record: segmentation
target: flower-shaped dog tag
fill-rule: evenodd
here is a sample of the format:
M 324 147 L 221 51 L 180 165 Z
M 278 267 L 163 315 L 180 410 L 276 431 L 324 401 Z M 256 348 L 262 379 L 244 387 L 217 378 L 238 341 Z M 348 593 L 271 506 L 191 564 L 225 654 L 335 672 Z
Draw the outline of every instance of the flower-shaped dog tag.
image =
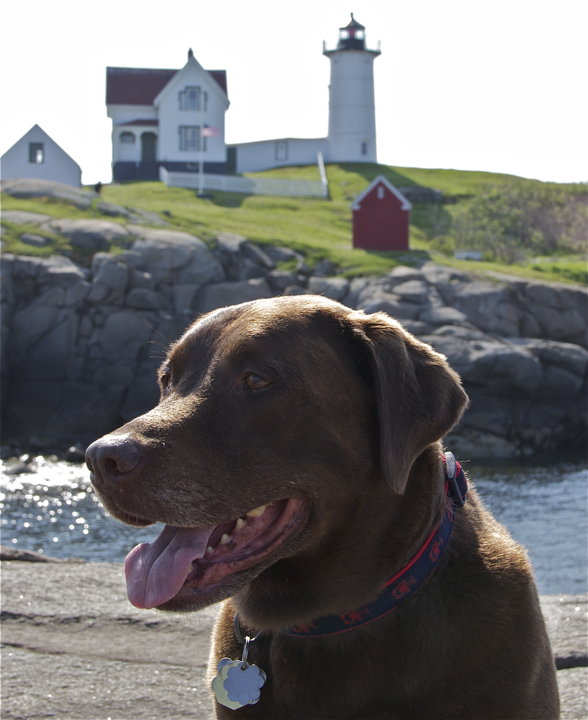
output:
M 217 668 L 218 673 L 212 683 L 212 688 L 219 703 L 233 710 L 258 703 L 260 696 L 260 690 L 267 678 L 265 672 L 255 665 L 240 661 L 232 661 L 228 658 L 224 658 L 219 661 Z

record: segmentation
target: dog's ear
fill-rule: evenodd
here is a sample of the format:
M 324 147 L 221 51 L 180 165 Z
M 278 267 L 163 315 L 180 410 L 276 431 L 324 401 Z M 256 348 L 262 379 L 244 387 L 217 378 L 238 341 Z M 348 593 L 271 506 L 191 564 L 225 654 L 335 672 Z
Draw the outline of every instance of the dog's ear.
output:
M 459 420 L 468 401 L 457 374 L 449 367 L 444 357 L 405 331 L 400 324 L 383 313 L 362 316 L 358 314 L 353 318 L 353 334 L 356 342 L 363 346 L 364 359 L 366 350 L 377 404 L 380 430 L 380 454 L 383 474 L 390 486 L 399 494 L 404 491 L 412 463 L 426 447 L 446 435 Z

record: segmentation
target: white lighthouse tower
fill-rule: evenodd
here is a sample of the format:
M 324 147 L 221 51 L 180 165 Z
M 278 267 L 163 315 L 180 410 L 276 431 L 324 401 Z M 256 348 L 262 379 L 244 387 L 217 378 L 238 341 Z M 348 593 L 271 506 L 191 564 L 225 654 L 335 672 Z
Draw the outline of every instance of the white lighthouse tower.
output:
M 351 20 L 347 26 L 339 29 L 339 38 L 336 50 L 327 50 L 323 44 L 323 54 L 327 56 L 331 63 L 329 98 L 328 162 L 377 162 L 373 65 L 375 58 L 380 54 L 380 50 L 370 50 L 366 48 L 365 27 L 356 21 L 351 13 Z

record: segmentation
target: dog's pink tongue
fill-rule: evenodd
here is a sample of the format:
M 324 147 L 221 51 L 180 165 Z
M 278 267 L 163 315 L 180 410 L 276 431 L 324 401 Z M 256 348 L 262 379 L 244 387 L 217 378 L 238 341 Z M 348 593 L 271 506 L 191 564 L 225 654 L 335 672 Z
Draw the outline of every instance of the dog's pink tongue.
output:
M 180 528 L 166 525 L 153 543 L 143 543 L 135 547 L 126 557 L 125 568 L 128 598 L 133 605 L 140 608 L 151 608 L 156 607 L 170 600 L 178 593 L 191 569 L 192 562 L 203 557 L 214 526 L 205 528 Z

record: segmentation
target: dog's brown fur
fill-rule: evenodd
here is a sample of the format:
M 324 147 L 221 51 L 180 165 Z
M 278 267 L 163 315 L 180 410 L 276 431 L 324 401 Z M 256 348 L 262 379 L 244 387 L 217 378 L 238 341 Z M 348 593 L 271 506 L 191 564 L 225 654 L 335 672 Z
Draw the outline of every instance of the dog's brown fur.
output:
M 458 379 L 441 356 L 411 336 L 385 314 L 365 315 L 319 297 L 304 296 L 258 301 L 217 311 L 196 322 L 172 348 L 162 373 L 162 399 L 155 409 L 125 426 L 88 449 L 95 483 L 108 509 L 119 519 L 139 525 L 158 520 L 177 526 L 195 527 L 225 522 L 265 503 L 287 497 L 307 498 L 310 509 L 305 527 L 267 560 L 230 578 L 215 595 L 188 603 L 171 600 L 162 609 L 195 609 L 226 598 L 214 632 L 210 662 L 211 679 L 221 656 L 239 660 L 242 649 L 232 631 L 236 609 L 248 634 L 265 631 L 251 647 L 249 659 L 268 673 L 259 703 L 234 712 L 216 704 L 217 718 L 364 719 L 553 719 L 559 716 L 555 670 L 529 562 L 525 552 L 482 506 L 470 484 L 466 506 L 458 512 L 447 549 L 436 571 L 411 599 L 382 619 L 349 632 L 322 638 L 294 638 L 279 631 L 327 615 L 348 613 L 373 601 L 386 581 L 414 555 L 441 516 L 445 500 L 440 440 L 457 422 L 467 401 Z M 242 380 L 254 372 L 271 383 L 260 391 L 247 388 Z

